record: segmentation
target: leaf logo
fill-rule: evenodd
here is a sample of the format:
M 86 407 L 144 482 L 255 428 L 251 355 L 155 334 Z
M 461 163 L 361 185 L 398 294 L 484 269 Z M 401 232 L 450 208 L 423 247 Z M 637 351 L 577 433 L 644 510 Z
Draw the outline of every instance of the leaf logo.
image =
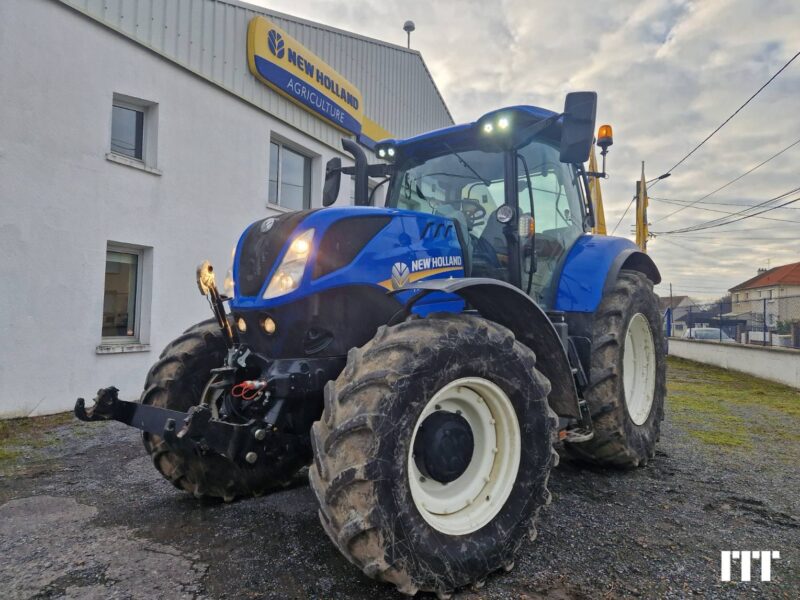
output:
M 402 262 L 396 262 L 392 268 L 392 286 L 394 290 L 404 286 L 408 282 L 409 276 L 409 269 L 408 265 Z
M 281 35 L 273 29 L 268 32 L 268 46 L 271 53 L 280 59 L 283 58 L 285 51 L 284 49 L 285 45 Z

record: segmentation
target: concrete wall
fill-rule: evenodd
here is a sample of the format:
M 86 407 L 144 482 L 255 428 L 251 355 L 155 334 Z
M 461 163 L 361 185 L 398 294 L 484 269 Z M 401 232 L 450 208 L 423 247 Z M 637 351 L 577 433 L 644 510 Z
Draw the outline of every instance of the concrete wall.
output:
M 312 200 L 320 203 L 324 165 L 334 150 L 63 5 L 45 0 L 0 2 L 0 201 L 0 417 L 50 413 L 70 409 L 78 395 L 91 398 L 99 387 L 116 384 L 125 399 L 138 398 L 146 373 L 166 343 L 189 326 L 212 315 L 195 285 L 195 267 L 203 258 L 211 259 L 222 276 L 230 265 L 232 247 L 247 224 L 268 214 L 267 202 L 270 135 L 274 134 L 297 143 L 313 156 Z M 100 354 L 106 245 L 109 241 L 151 247 L 152 279 L 145 303 L 152 306 L 139 352 Z M 112 99 L 114 92 L 158 103 L 157 175 L 108 160 Z M 349 178 L 344 178 L 340 202 L 350 198 Z
M 714 342 L 669 338 L 669 351 L 670 355 L 745 373 L 800 389 L 800 350 L 732 344 L 723 344 Z

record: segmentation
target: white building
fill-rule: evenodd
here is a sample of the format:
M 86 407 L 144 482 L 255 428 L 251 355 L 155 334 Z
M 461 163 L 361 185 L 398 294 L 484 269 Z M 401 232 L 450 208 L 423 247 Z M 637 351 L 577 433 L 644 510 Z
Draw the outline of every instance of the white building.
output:
M 266 214 L 319 205 L 326 161 L 336 155 L 351 165 L 339 142 L 347 134 L 367 146 L 383 136 L 404 137 L 453 123 L 419 52 L 230 0 L 6 0 L 0 3 L 0 319 L 0 418 L 70 410 L 77 396 L 91 397 L 100 386 L 117 385 L 126 399 L 138 398 L 146 373 L 164 345 L 189 326 L 212 315 L 195 285 L 195 268 L 202 259 L 210 259 L 223 275 L 231 261 L 231 249 L 246 226 Z M 338 203 L 349 203 L 350 185 L 344 185 Z

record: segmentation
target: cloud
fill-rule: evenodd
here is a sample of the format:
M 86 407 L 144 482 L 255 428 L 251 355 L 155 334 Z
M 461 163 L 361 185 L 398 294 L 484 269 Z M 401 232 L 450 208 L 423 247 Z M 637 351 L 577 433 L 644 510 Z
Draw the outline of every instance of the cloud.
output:
M 655 177 L 669 168 L 715 128 L 800 49 L 797 36 L 800 6 L 795 0 L 674 1 L 652 0 L 545 2 L 515 0 L 454 2 L 355 0 L 349 2 L 269 0 L 256 4 L 404 46 L 407 37 L 401 26 L 409 18 L 417 23 L 411 46 L 420 50 L 457 122 L 472 120 L 489 110 L 518 102 L 558 109 L 567 90 L 592 89 L 599 93 L 598 121 L 614 124 L 615 143 L 609 156 L 610 179 L 603 183 L 607 221 L 612 228 L 624 213 L 645 160 L 647 177 Z M 764 215 L 797 223 L 752 218 L 732 226 L 683 235 L 665 235 L 652 240 L 650 248 L 666 282 L 697 297 L 719 296 L 728 288 L 755 275 L 757 267 L 800 261 L 800 211 L 786 208 Z M 695 200 L 730 180 L 800 138 L 800 58 L 743 111 L 651 193 L 654 197 Z M 800 156 L 800 145 L 707 201 L 753 204 L 800 185 L 796 167 Z M 668 231 L 724 216 L 692 207 L 664 219 L 679 206 L 653 199 L 649 213 L 653 231 Z M 616 234 L 629 235 L 634 216 L 630 210 Z M 702 205 L 706 208 L 736 212 L 737 207 Z

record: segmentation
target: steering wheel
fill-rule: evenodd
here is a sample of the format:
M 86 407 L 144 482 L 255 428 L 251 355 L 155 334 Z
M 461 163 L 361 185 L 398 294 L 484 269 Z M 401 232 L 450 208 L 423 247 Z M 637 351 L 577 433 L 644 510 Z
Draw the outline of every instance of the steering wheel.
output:
M 486 216 L 486 210 L 479 202 L 473 199 L 463 198 L 463 199 L 444 201 L 440 204 L 449 206 L 461 212 L 467 219 L 471 228 Z

